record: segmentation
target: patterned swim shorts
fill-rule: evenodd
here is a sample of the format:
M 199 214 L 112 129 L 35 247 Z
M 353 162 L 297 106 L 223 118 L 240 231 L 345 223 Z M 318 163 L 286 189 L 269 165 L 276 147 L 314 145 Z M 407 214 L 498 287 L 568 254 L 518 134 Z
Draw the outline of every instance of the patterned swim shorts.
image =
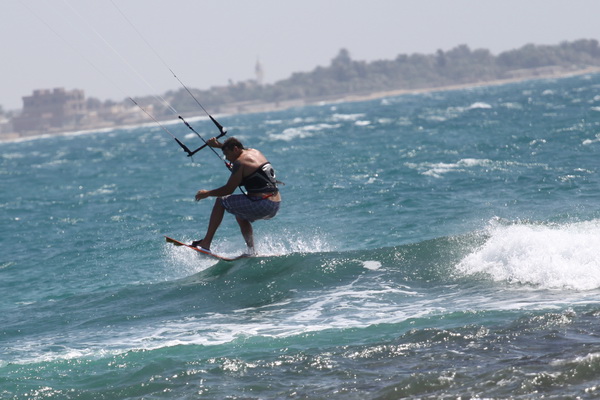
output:
M 221 201 L 226 210 L 237 217 L 253 222 L 257 220 L 273 218 L 277 213 L 280 207 L 280 202 L 271 201 L 267 199 L 255 198 L 250 198 L 243 194 L 235 194 L 221 197 Z

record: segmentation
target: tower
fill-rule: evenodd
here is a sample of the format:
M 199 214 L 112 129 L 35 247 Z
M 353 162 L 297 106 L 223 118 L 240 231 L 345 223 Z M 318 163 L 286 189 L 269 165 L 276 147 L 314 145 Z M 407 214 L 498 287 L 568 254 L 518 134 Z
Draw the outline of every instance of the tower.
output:
M 256 67 L 255 65 L 255 67 L 256 81 L 258 85 L 262 85 L 264 80 L 264 71 L 260 62 L 257 57 Z

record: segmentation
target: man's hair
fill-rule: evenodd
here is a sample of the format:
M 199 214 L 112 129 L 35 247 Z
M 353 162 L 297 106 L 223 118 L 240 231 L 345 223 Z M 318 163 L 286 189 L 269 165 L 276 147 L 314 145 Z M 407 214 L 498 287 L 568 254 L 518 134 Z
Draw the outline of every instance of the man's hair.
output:
M 237 139 L 234 137 L 230 137 L 224 142 L 222 146 L 222 150 L 231 149 L 235 148 L 233 147 L 238 147 L 238 148 L 243 150 L 244 148 L 243 144 Z

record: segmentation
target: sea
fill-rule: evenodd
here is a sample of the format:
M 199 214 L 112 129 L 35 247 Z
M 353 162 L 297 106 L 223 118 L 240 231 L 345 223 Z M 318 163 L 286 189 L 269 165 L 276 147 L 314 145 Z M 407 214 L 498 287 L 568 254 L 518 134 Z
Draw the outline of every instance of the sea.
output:
M 150 120 L 147 125 L 40 137 L 0 143 L 0 399 L 465 399 L 600 398 L 600 73 L 394 96 L 366 101 L 324 103 L 280 111 L 214 117 L 248 147 L 260 149 L 276 168 L 283 201 L 277 217 L 253 223 L 258 256 L 229 263 L 166 242 L 164 235 L 188 242 L 203 237 L 215 198 L 194 201 L 197 190 L 219 188 L 230 176 L 222 161 L 207 148 L 189 158 L 163 128 Z M 211 250 L 233 257 L 246 250 L 234 216 L 226 214 Z M 192 149 L 203 144 L 184 124 L 175 121 L 162 125 Z M 219 133 L 201 110 L 188 122 L 206 139 Z

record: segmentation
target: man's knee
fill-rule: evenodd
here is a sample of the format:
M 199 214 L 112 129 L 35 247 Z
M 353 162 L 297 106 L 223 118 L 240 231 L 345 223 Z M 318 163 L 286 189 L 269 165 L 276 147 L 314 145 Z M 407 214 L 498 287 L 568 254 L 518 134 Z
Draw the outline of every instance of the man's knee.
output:
M 223 208 L 224 210 L 223 202 L 222 204 L 221 198 L 216 197 L 215 202 L 213 208 Z
M 236 220 L 240 225 L 247 224 L 252 224 L 247 220 L 238 216 L 236 216 Z

